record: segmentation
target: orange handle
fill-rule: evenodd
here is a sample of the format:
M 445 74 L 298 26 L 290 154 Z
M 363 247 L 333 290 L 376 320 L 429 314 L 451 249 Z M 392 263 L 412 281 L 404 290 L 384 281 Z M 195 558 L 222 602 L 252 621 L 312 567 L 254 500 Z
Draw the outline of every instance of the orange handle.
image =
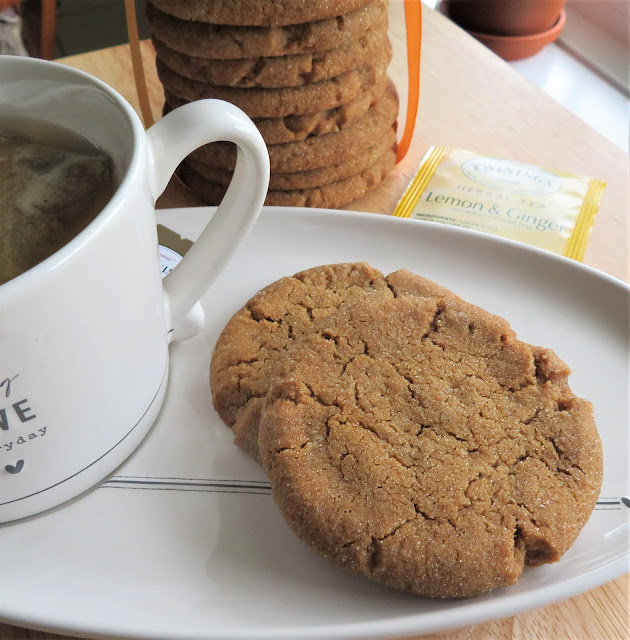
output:
M 414 131 L 419 103 L 420 81 L 420 67 L 422 32 L 422 11 L 421 0 L 404 0 L 407 48 L 408 88 L 408 97 L 406 119 L 404 131 L 398 146 L 397 157 L 397 162 L 401 161 L 405 156 L 409 148 Z
M 141 112 L 146 130 L 154 123 L 148 93 L 144 71 L 137 24 L 136 8 L 134 0 L 125 0 L 126 18 L 131 57 L 133 71 Z

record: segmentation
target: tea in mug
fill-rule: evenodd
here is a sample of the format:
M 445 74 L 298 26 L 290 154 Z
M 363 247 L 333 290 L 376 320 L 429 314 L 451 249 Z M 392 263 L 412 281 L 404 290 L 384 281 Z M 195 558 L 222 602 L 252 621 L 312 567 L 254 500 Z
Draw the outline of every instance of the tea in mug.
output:
M 31 119 L 11 117 L 0 119 L 0 285 L 20 275 L 50 256 L 70 241 L 93 220 L 113 196 L 117 186 L 116 174 L 112 159 L 80 134 L 55 124 Z

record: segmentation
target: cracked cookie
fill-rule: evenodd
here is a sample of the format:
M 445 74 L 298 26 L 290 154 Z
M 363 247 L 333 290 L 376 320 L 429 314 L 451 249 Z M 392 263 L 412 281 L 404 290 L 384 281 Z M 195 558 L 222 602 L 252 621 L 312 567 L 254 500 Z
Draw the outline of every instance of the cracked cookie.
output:
M 172 49 L 154 37 L 153 42 L 158 58 L 171 69 L 188 78 L 216 85 L 245 88 L 275 88 L 299 86 L 332 78 L 363 64 L 378 52 L 391 46 L 387 37 L 387 24 L 383 24 L 381 28 L 371 30 L 367 33 L 338 47 L 324 51 L 283 56 L 233 59 L 220 59 L 202 58 L 186 55 Z
M 323 184 L 319 186 L 301 189 L 297 188 L 286 190 L 275 190 L 269 189 L 264 201 L 265 205 L 278 206 L 333 208 L 339 208 L 361 197 L 385 179 L 395 165 L 396 157 L 396 145 L 394 144 L 369 166 L 352 176 Z M 212 181 L 202 176 L 185 161 L 178 170 L 179 175 L 192 192 L 209 205 L 218 205 L 227 191 L 227 186 Z
M 368 5 L 342 15 L 310 22 L 280 26 L 227 26 L 198 21 L 180 19 L 159 10 L 149 2 L 146 13 L 153 35 L 170 48 L 188 55 L 201 58 L 234 59 L 268 56 L 280 56 L 329 50 L 363 35 L 373 28 L 379 29 L 388 24 L 387 1 L 376 0 Z
M 367 114 L 370 108 L 374 106 L 383 96 L 391 80 L 384 76 L 370 88 L 351 101 L 334 108 L 310 114 L 292 115 L 276 118 L 252 118 L 254 123 L 267 144 L 281 144 L 300 141 L 312 136 L 318 136 L 337 132 L 355 123 Z M 165 104 L 163 110 L 164 115 L 173 109 L 190 102 L 173 95 L 165 88 Z
M 366 296 L 394 296 L 382 273 L 364 263 L 349 263 L 315 267 L 281 279 L 269 285 L 254 295 L 230 320 L 217 340 L 210 366 L 210 384 L 214 406 L 223 421 L 234 430 L 236 444 L 254 457 L 258 458 L 258 424 L 260 411 L 275 368 L 284 356 L 289 345 L 321 319 L 336 311 L 345 303 Z
M 396 134 L 393 128 L 389 134 L 372 146 L 367 148 L 350 161 L 307 171 L 301 171 L 290 173 L 279 173 L 275 172 L 270 175 L 269 189 L 273 191 L 317 188 L 327 184 L 355 176 L 374 164 L 389 152 L 395 152 L 397 147 Z M 233 172 L 206 165 L 188 157 L 184 162 L 199 175 L 216 184 L 228 186 L 232 178 Z
M 387 136 L 396 122 L 399 104 L 398 97 L 393 83 L 388 82 L 383 95 L 371 106 L 366 114 L 337 131 L 320 135 L 309 136 L 302 140 L 280 144 L 268 144 L 268 149 L 271 172 L 289 173 L 314 169 L 350 161 L 367 148 Z M 236 156 L 235 145 L 225 142 L 217 142 L 202 146 L 191 153 L 190 157 L 206 165 L 231 170 L 235 168 Z
M 364 7 L 371 0 L 308 0 L 308 2 L 295 2 L 295 0 L 189 0 L 185 2 L 178 0 L 150 0 L 150 3 L 164 12 L 183 19 L 229 25 L 242 25 L 273 26 L 294 24 L 334 17 Z
M 425 296 L 450 295 L 449 291 L 407 270 L 399 270 L 386 277 L 378 270 L 365 263 L 341 263 L 314 267 L 274 282 L 255 294 L 228 322 L 217 341 L 210 364 L 210 383 L 214 408 L 226 424 L 233 429 L 235 443 L 258 461 L 258 428 L 262 404 L 275 375 L 276 370 L 292 344 L 324 318 L 337 311 L 345 304 L 366 297 L 396 297 L 406 295 Z
M 290 115 L 299 115 L 316 113 L 334 108 L 354 100 L 361 94 L 367 92 L 384 77 L 391 58 L 391 45 L 381 51 L 368 62 L 333 78 L 296 87 L 290 87 L 266 89 L 262 88 L 237 88 L 220 86 L 189 79 L 172 70 L 163 63 L 160 58 L 156 58 L 156 67 L 159 78 L 166 90 L 183 100 L 218 99 L 227 101 L 237 106 L 253 118 L 278 118 Z
M 261 460 L 272 484 L 274 499 L 294 532 L 315 550 L 338 565 L 395 588 L 430 597 L 469 597 L 517 582 L 524 568 L 557 561 L 575 540 L 594 507 L 602 479 L 602 453 L 590 403 L 573 395 L 568 384 L 569 368 L 551 351 L 520 342 L 506 321 L 468 303 L 431 282 L 403 271 L 389 277 L 389 292 L 399 297 L 366 296 L 317 322 L 285 351 L 267 391 L 258 436 Z M 289 330 L 276 307 L 274 324 L 287 334 Z

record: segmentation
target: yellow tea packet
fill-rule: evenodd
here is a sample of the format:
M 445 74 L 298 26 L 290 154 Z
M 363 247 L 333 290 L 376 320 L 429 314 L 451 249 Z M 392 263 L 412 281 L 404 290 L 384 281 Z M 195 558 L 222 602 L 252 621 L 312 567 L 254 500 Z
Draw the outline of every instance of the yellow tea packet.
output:
M 485 232 L 526 243 L 581 261 L 583 256 L 605 184 L 600 180 L 547 169 L 515 161 L 485 156 L 469 151 L 436 146 L 431 148 L 423 160 L 418 171 L 397 205 L 392 215 L 449 224 Z

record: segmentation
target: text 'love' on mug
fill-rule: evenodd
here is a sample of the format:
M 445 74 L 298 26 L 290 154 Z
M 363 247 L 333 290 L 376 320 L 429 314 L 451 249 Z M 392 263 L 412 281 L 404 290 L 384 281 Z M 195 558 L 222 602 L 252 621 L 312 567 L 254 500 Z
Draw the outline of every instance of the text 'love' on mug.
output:
M 165 394 L 168 375 L 168 342 L 193 336 L 203 325 L 203 312 L 198 301 L 224 267 L 254 223 L 263 204 L 269 180 L 269 161 L 264 141 L 250 119 L 233 105 L 212 99 L 192 103 L 173 111 L 146 132 L 134 110 L 120 95 L 96 78 L 59 64 L 26 58 L 0 56 L 0 141 L 16 156 L 13 165 L 36 177 L 57 175 L 65 167 L 55 196 L 61 204 L 52 208 L 60 218 L 53 231 L 40 232 L 34 216 L 18 217 L 0 233 L 0 522 L 8 522 L 50 509 L 86 491 L 112 472 L 137 448 L 156 418 Z M 161 281 L 154 205 L 181 160 L 196 148 L 217 140 L 229 140 L 238 146 L 237 166 L 226 196 L 205 230 L 177 267 Z M 71 203 L 88 193 L 88 200 L 97 201 L 92 174 L 70 154 L 70 160 L 43 160 L 37 143 L 25 152 L 20 137 L 5 133 L 19 124 L 48 137 L 49 145 L 60 130 L 86 140 L 110 159 L 116 184 L 93 219 L 51 255 L 2 283 L 2 261 L 18 265 L 26 250 L 36 255 L 45 239 L 69 227 L 63 217 Z M 0 216 L 14 209 L 24 212 L 24 203 L 10 204 L 7 188 L 0 191 Z

